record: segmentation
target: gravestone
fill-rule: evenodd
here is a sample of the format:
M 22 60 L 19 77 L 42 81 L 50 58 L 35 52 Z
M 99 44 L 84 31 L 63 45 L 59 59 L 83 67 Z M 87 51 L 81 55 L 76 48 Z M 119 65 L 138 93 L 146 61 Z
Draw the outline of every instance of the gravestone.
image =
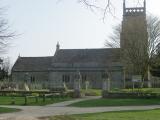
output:
M 19 84 L 16 84 L 16 86 L 15 90 L 19 90 Z
M 87 81 L 89 80 L 85 81 L 85 86 L 86 92 L 88 90 L 89 86 L 89 81 Z
M 103 79 L 103 81 L 102 90 L 106 91 L 110 91 L 110 79 L 108 77 L 107 79 Z
M 103 80 L 102 85 L 102 97 L 106 98 L 105 97 L 106 93 L 110 91 L 110 80 L 109 76 L 107 72 L 106 72 L 102 74 L 102 82 Z
M 81 90 L 80 92 L 81 88 L 81 85 L 80 85 L 82 78 L 80 72 L 81 71 L 77 71 L 77 72 L 75 76 L 74 85 L 74 96 L 73 97 L 77 98 L 81 97 Z
M 110 81 L 109 74 L 106 72 L 105 71 L 102 75 L 102 79 L 103 83 L 102 86 L 102 90 L 106 91 L 110 91 Z
M 29 88 L 27 84 L 25 82 L 24 87 L 25 92 L 26 91 L 29 91 Z
M 65 90 L 66 92 L 68 89 L 65 82 L 63 82 L 63 87 Z
M 24 85 L 24 89 L 25 91 L 29 91 L 29 86 L 26 84 L 30 81 L 30 77 L 29 73 L 25 73 L 25 78 Z
M 107 89 L 107 81 L 108 80 L 104 79 L 103 80 L 102 90 L 106 91 Z

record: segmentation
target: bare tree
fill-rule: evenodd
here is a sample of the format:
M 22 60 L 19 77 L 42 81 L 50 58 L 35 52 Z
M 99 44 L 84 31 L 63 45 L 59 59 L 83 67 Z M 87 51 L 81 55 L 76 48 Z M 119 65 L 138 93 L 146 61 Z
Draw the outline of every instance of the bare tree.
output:
M 148 71 L 150 66 L 155 62 L 154 57 L 157 52 L 158 48 L 159 50 L 160 40 L 160 19 L 154 16 L 148 16 L 147 19 L 147 24 L 148 38 L 147 42 L 142 41 L 143 37 L 145 37 L 146 35 L 143 36 L 143 31 L 139 31 L 142 35 L 138 36 L 133 36 L 133 38 L 128 38 L 130 39 L 127 44 L 127 48 L 121 48 L 121 54 L 122 62 L 123 62 L 128 65 L 128 69 L 131 69 L 138 74 L 141 74 L 143 78 L 144 78 Z M 117 47 L 120 48 L 120 35 L 122 30 L 120 25 L 119 25 L 115 27 L 114 30 L 113 34 L 109 37 L 110 39 L 105 41 L 105 45 L 106 47 L 117 48 Z M 136 25 L 130 27 L 138 26 L 141 26 L 137 21 Z M 134 41 L 137 40 L 136 42 Z M 133 30 L 134 32 L 134 29 Z
M 121 25 L 120 24 L 118 25 L 113 27 L 113 31 L 111 35 L 110 34 L 109 39 L 108 38 L 105 42 L 105 46 L 111 48 L 120 48 L 120 37 L 121 29 Z
M 7 20 L 4 18 L 4 14 L 1 13 L 4 13 L 4 9 L 2 8 L 0 8 L 0 53 L 2 54 L 6 52 L 8 47 L 9 47 L 10 42 L 11 44 L 10 40 L 15 36 L 15 32 L 12 32 L 9 25 Z
M 11 65 L 10 58 L 8 57 L 3 59 L 2 69 L 9 75 L 11 72 Z
M 151 58 L 153 58 L 154 55 L 157 54 L 158 49 L 159 51 L 160 39 L 160 19 L 158 17 L 150 16 L 149 16 L 147 20 L 148 26 L 148 39 L 149 43 L 148 48 L 149 46 L 148 50 L 149 56 Z
M 83 4 L 84 6 L 88 8 L 93 12 L 97 11 L 102 13 L 103 14 L 102 16 L 102 20 L 105 21 L 105 19 L 108 13 L 109 14 L 115 17 L 116 17 L 115 14 L 116 9 L 115 2 L 116 4 L 117 0 L 75 0 L 79 3 Z M 133 3 L 137 6 L 141 6 L 142 2 L 142 1 L 146 1 L 144 0 L 138 0 L 134 1 L 136 0 L 133 1 L 127 0 L 131 3 Z M 126 0 L 120 0 L 121 4 L 123 2 L 126 2 Z M 57 0 L 57 3 L 62 1 L 64 0 Z
M 102 18 L 104 22 L 105 19 L 107 14 L 110 14 L 115 17 L 115 13 L 116 9 L 115 11 L 116 8 L 115 3 L 118 1 L 114 0 L 79 0 L 77 1 L 81 3 L 92 11 L 95 12 L 93 11 L 98 11 L 102 12 L 103 16 Z M 138 0 L 130 1 L 128 0 L 129 3 L 133 3 L 137 6 L 141 6 L 142 5 L 142 1 L 144 2 L 145 0 Z M 127 1 L 125 0 L 120 0 L 122 2 L 120 3 L 125 2 Z
M 103 21 L 105 18 L 107 13 L 113 14 L 115 8 L 112 2 L 112 0 L 79 0 L 79 2 L 81 2 L 83 4 L 92 11 L 95 12 L 93 11 L 97 11 L 97 10 L 102 12 L 103 14 Z

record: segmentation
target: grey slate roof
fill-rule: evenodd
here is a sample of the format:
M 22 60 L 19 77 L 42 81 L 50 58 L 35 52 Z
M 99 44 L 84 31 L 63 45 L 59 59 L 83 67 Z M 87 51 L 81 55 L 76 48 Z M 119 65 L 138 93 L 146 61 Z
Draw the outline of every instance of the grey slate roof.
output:
M 120 55 L 120 49 L 118 48 L 106 48 L 102 49 L 61 49 L 55 52 L 57 53 L 55 55 L 52 62 L 55 63 L 75 63 L 96 62 L 101 63 L 109 61 L 119 61 Z
M 57 50 L 54 56 L 46 57 L 19 57 L 14 65 L 12 69 L 13 73 L 15 71 L 46 71 L 53 70 L 57 69 L 57 67 L 61 68 L 74 67 L 81 67 L 86 68 L 95 67 L 95 69 L 99 67 L 105 67 L 104 64 L 108 64 L 114 63 L 116 66 L 115 62 L 120 62 L 120 49 L 118 48 L 105 48 L 103 49 L 61 49 Z M 119 65 L 119 63 L 117 65 L 118 67 Z
M 12 71 L 47 71 L 49 67 L 51 64 L 52 57 L 48 56 L 50 57 L 19 57 L 14 65 L 12 69 Z

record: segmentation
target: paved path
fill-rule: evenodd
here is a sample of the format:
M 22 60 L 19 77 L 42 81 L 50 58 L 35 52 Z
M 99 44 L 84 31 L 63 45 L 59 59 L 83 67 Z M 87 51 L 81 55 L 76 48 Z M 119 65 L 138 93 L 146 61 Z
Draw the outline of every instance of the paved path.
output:
M 58 115 L 75 114 L 92 113 L 101 112 L 114 111 L 131 110 L 140 110 L 153 109 L 160 108 L 160 105 L 141 106 L 130 106 L 112 107 L 95 107 L 85 108 L 69 107 L 65 105 L 72 103 L 88 99 L 96 99 L 96 97 L 91 97 L 93 98 L 88 98 L 78 99 L 70 101 L 68 101 L 51 105 L 43 106 L 2 106 L 5 107 L 9 107 L 22 109 L 22 111 L 14 113 L 0 114 L 0 120 L 37 120 L 38 117 L 50 116 L 54 115 Z

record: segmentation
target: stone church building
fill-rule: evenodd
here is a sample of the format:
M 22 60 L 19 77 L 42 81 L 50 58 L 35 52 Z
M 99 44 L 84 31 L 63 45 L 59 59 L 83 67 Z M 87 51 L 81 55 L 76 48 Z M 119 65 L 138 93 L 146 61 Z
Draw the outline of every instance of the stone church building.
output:
M 65 83 L 67 87 L 72 88 L 73 88 L 76 75 L 80 72 L 82 79 L 81 83 L 82 87 L 83 87 L 86 81 L 89 81 L 90 87 L 95 88 L 102 88 L 102 80 L 105 75 L 103 75 L 107 72 L 111 72 L 112 85 L 116 88 L 122 87 L 123 85 L 123 68 L 120 62 L 120 57 L 118 53 L 119 49 L 86 49 L 60 49 L 58 44 L 57 49 L 54 56 L 44 57 L 19 57 L 13 67 L 12 72 L 12 80 L 18 82 L 25 82 L 29 84 L 33 84 L 36 83 L 41 84 L 45 88 L 50 88 L 63 87 L 63 83 Z
M 33 88 L 38 86 L 42 88 L 60 88 L 64 86 L 64 82 L 68 88 L 73 88 L 74 84 L 77 74 L 81 74 L 81 86 L 84 87 L 87 80 L 90 88 L 102 88 L 103 83 L 103 79 L 108 78 L 110 79 L 110 84 L 111 88 L 123 88 L 125 81 L 124 66 L 121 61 L 120 48 L 112 48 L 90 49 L 61 49 L 59 43 L 58 43 L 56 47 L 56 51 L 54 56 L 41 57 L 21 57 L 19 56 L 12 69 L 12 81 L 18 83 L 26 83 Z M 135 20 L 140 22 L 146 26 L 146 6 L 144 1 L 144 7 L 126 8 L 124 0 L 122 28 L 121 39 L 120 44 L 121 42 L 121 47 L 125 47 L 126 42 L 127 40 L 126 35 L 130 35 L 134 36 L 141 35 L 138 31 L 133 32 L 132 28 L 126 31 L 126 27 L 130 26 L 130 24 L 134 24 Z M 144 27 L 144 31 L 148 29 Z M 139 26 L 134 26 L 137 27 Z

